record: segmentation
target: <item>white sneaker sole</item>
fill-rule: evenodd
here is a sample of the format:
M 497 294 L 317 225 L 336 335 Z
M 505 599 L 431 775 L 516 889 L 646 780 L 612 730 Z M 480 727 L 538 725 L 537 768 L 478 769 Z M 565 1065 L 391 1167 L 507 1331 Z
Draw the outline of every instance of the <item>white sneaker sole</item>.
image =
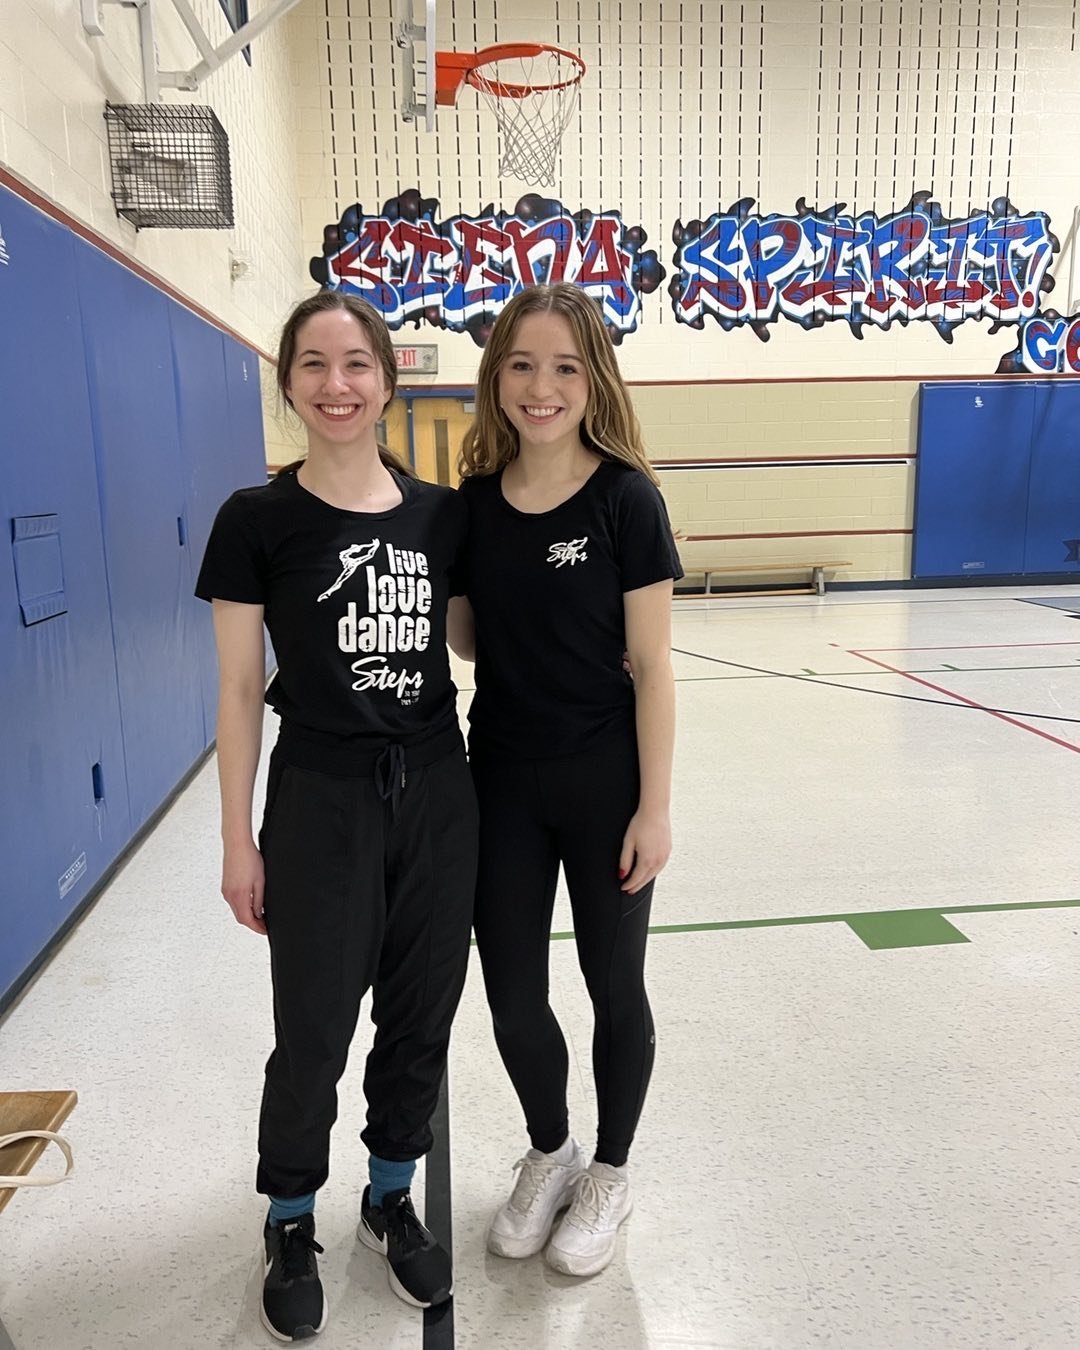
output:
M 497 1234 L 492 1225 L 488 1231 L 486 1241 L 487 1250 L 495 1255 L 510 1259 L 525 1259 L 540 1252 L 548 1242 L 552 1231 L 561 1215 L 566 1212 L 572 1202 L 572 1195 L 568 1195 L 552 1215 L 551 1221 L 544 1231 L 530 1239 L 507 1237 Z
M 545 1260 L 551 1268 L 562 1274 L 578 1278 L 583 1278 L 598 1274 L 609 1265 L 615 1254 L 619 1229 L 630 1216 L 633 1210 L 632 1201 L 619 1221 L 607 1248 L 591 1257 L 585 1257 L 565 1252 L 550 1243 L 545 1252 Z

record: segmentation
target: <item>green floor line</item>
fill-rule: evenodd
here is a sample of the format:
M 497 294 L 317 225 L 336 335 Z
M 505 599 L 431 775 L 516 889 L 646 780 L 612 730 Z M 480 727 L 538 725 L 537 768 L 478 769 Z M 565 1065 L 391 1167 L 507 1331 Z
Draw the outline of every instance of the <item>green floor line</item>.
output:
M 738 920 L 651 926 L 649 935 L 719 931 L 836 923 L 845 923 L 873 950 L 905 947 L 962 943 L 970 941 L 945 919 L 945 915 L 1003 912 L 1080 907 L 1080 898 L 1051 901 L 1011 902 L 936 907 L 932 909 L 895 910 Z M 551 941 L 573 940 L 574 932 L 551 932 Z
M 903 910 L 868 915 L 852 916 L 846 923 L 870 950 L 880 950 L 961 943 L 970 941 L 940 913 L 927 910 Z

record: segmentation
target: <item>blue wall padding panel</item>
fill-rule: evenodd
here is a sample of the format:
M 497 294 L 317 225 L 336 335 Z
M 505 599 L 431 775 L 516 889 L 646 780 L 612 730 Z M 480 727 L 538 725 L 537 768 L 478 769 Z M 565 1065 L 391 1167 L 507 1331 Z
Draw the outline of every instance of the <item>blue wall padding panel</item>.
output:
M 216 733 L 217 671 L 210 606 L 194 598 L 192 593 L 205 546 L 219 506 L 236 487 L 266 482 L 265 453 L 257 355 L 229 336 L 213 330 L 194 314 L 178 305 L 169 306 L 182 467 L 185 477 L 187 556 L 191 570 L 189 600 L 191 640 L 198 652 L 201 674 L 205 745 L 212 742 Z
M 132 823 L 138 829 L 204 749 L 202 691 L 197 665 L 199 647 L 191 616 L 192 571 L 177 528 L 185 509 L 184 477 L 179 440 L 167 298 L 102 253 L 86 249 L 77 258 L 87 365 L 93 418 Z
M 229 392 L 232 459 L 239 471 L 251 473 L 250 484 L 266 481 L 262 394 L 260 388 L 258 358 L 253 352 L 225 334 L 223 338 Z M 268 676 L 277 664 L 267 636 L 266 643 L 266 668 Z
M 216 716 L 216 659 L 210 606 L 194 597 L 193 589 L 215 512 L 229 491 L 230 447 L 229 407 L 222 334 L 207 335 L 205 322 L 176 304 L 169 309 L 181 460 L 184 482 L 187 578 L 186 619 L 188 633 L 198 664 L 203 745 L 208 745 L 214 740 Z
M 1033 381 L 923 385 L 920 402 L 913 561 L 914 577 L 964 577 L 1023 573 L 1031 434 L 1035 395 Z
M 76 908 L 200 756 L 213 735 L 216 673 L 208 608 L 191 595 L 209 526 L 220 502 L 237 487 L 265 481 L 257 356 L 1 187 L 0 212 L 10 261 L 0 269 L 0 693 L 5 709 L 0 767 L 0 999 L 20 980 Z
M 1080 580 L 1080 381 L 1060 379 L 1039 384 L 1036 390 L 1031 458 L 1024 572 L 1029 574 L 1076 572 Z
M 0 268 L 0 698 L 4 708 L 0 758 L 0 995 L 30 965 L 130 838 L 124 758 L 75 263 L 74 236 L 11 194 L 0 192 L 0 213 L 10 262 Z M 40 537 L 61 552 L 65 612 L 25 626 L 16 574 L 16 534 L 32 539 L 30 520 L 56 520 L 58 533 Z M 31 585 L 47 584 L 56 556 L 33 562 Z M 100 765 L 105 797 L 95 803 L 93 766 Z
M 17 517 L 12 519 L 12 547 L 19 602 L 24 624 L 28 626 L 66 612 L 59 517 L 54 514 Z

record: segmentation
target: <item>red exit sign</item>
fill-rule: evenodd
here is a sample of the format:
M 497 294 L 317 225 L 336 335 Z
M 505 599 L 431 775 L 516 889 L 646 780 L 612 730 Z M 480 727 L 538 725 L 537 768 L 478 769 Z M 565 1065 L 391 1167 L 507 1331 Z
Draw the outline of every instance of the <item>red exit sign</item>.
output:
M 398 372 L 429 373 L 438 373 L 438 347 L 434 344 L 404 345 L 394 345 Z

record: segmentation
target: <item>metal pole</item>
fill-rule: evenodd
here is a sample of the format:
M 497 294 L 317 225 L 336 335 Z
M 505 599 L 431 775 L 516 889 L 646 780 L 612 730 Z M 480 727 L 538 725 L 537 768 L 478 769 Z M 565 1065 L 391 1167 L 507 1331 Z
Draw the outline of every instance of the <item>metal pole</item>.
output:
M 301 0 L 275 0 L 247 23 L 237 30 L 208 57 L 195 66 L 190 73 L 197 84 L 225 61 L 247 45 L 270 25 L 297 5 Z
M 143 72 L 144 98 L 147 103 L 154 103 L 160 99 L 160 92 L 156 59 L 153 17 L 149 0 L 138 0 L 138 10 L 142 68 Z

